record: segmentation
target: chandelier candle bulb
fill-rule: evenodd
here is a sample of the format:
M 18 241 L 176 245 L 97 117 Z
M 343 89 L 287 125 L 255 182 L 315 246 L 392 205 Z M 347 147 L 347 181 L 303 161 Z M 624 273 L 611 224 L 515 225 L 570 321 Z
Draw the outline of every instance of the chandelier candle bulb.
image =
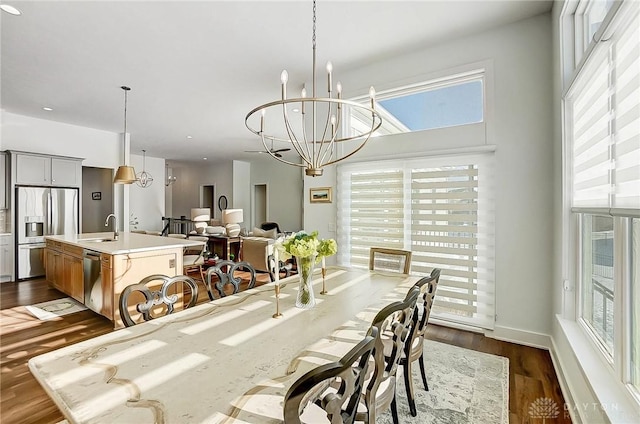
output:
M 333 66 L 332 68 L 332 64 L 329 60 L 329 62 L 327 62 L 326 68 L 328 75 L 328 93 L 330 94 L 332 91 L 332 72 Z
M 285 70 L 283 70 L 281 74 L 282 90 L 282 100 L 285 100 L 286 98 L 286 86 L 288 79 L 288 72 Z

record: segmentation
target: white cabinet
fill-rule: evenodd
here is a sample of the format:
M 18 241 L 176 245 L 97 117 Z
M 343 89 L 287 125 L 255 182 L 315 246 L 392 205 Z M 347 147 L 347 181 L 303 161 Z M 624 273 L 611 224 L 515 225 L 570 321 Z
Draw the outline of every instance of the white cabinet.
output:
M 9 204 L 7 198 L 9 177 L 7 173 L 6 153 L 0 151 L 0 209 L 7 209 Z
M 8 235 L 0 235 L 0 282 L 11 281 L 13 261 L 13 251 L 11 235 L 7 234 Z
M 72 187 L 78 187 L 81 185 L 82 173 L 81 159 L 63 158 L 21 153 L 16 153 L 15 156 L 16 177 L 15 184 L 40 185 L 46 185 Z

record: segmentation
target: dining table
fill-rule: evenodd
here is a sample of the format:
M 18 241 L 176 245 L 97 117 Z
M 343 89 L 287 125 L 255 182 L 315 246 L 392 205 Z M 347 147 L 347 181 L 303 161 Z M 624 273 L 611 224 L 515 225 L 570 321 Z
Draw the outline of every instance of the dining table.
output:
M 70 423 L 282 423 L 284 399 L 288 389 L 303 374 L 320 365 L 338 360 L 365 336 L 376 313 L 387 304 L 403 299 L 409 289 L 420 277 L 412 275 L 329 266 L 324 277 L 317 268 L 312 278 L 317 304 L 308 310 L 295 307 L 300 276 L 295 275 L 251 289 L 43 354 L 28 360 L 30 370 Z M 283 315 L 274 317 L 276 309 Z

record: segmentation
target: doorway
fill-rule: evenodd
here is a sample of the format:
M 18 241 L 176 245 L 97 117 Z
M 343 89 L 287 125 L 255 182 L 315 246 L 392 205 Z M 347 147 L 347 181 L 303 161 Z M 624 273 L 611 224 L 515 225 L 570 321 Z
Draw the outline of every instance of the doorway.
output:
M 211 218 L 214 218 L 216 209 L 215 204 L 215 185 L 201 185 L 200 206 L 202 208 L 210 208 L 210 214 Z
M 253 225 L 255 227 L 259 227 L 259 225 L 267 220 L 267 184 L 255 184 L 253 191 L 253 215 L 252 213 Z

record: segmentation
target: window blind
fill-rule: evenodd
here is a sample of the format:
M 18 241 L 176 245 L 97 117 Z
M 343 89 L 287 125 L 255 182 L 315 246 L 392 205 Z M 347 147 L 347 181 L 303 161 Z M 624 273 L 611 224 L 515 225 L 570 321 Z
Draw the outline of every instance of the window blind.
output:
M 369 247 L 378 246 L 412 250 L 411 274 L 428 275 L 433 268 L 441 268 L 442 272 L 433 312 L 434 317 L 485 328 L 493 328 L 495 309 L 494 268 L 494 212 L 492 186 L 493 154 L 414 159 L 402 162 L 390 161 L 340 165 L 338 169 L 338 215 L 339 263 L 345 266 L 368 267 Z
M 602 48 L 595 49 L 588 59 L 580 75 L 576 80 L 567 97 L 570 114 L 568 125 L 571 129 L 572 149 L 573 207 L 640 208 L 640 108 L 638 100 L 640 96 L 640 53 L 637 40 L 640 36 L 640 24 L 637 13 L 632 21 L 603 44 Z

